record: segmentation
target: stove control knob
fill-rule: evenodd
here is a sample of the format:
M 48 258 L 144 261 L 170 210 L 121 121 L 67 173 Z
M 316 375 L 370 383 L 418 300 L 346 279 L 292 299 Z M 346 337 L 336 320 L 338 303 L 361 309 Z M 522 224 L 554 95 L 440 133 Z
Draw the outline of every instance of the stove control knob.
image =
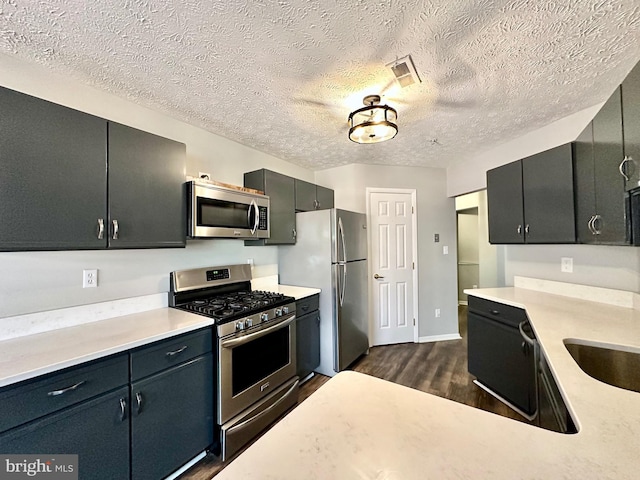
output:
M 289 307 L 287 306 L 283 307 L 282 310 L 283 314 L 289 314 Z
M 247 329 L 248 328 L 249 328 L 253 326 L 253 320 L 251 319 L 247 319 L 245 323 Z
M 263 322 L 265 322 L 269 320 L 269 316 L 268 313 L 262 313 L 260 316 L 260 320 Z
M 236 331 L 240 331 L 245 329 L 245 323 L 242 319 L 241 321 L 238 321 L 235 326 L 236 326 Z
M 275 316 L 277 317 L 281 317 L 283 313 L 282 311 L 283 310 L 279 308 L 275 310 Z

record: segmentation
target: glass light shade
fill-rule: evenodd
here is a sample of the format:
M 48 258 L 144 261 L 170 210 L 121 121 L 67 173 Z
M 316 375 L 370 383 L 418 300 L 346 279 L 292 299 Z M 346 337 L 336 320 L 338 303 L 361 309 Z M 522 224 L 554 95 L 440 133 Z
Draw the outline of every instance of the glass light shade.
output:
M 397 121 L 397 113 L 395 109 L 385 105 L 370 105 L 352 112 L 349 116 L 349 139 L 357 143 L 377 143 L 391 139 L 395 137 L 398 131 L 398 126 L 393 122 Z

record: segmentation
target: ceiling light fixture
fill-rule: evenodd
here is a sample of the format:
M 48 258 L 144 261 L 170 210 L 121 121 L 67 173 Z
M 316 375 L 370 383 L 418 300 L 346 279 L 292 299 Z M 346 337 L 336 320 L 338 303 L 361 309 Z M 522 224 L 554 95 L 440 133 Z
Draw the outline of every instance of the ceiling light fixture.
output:
M 354 142 L 362 144 L 377 143 L 385 141 L 394 138 L 398 132 L 398 128 L 395 122 L 397 121 L 397 113 L 395 109 L 386 105 L 379 105 L 381 99 L 379 95 L 369 95 L 363 98 L 364 107 L 354 111 L 349 116 L 349 139 Z

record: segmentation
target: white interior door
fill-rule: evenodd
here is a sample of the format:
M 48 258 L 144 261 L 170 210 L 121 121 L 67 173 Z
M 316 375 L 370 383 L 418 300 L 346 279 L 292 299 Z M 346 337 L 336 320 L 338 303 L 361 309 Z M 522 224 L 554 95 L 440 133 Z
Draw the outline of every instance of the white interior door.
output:
M 414 221 L 412 208 L 415 194 L 410 192 L 404 193 L 377 191 L 369 191 L 369 219 L 371 243 L 371 268 L 372 280 L 373 324 L 371 330 L 371 345 L 381 345 L 417 341 L 417 327 L 414 327 L 414 254 Z

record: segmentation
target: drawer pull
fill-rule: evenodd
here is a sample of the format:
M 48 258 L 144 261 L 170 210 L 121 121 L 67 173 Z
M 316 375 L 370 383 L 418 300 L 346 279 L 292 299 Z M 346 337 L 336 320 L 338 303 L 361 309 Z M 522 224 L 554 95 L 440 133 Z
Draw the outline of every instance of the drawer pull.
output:
M 63 394 L 67 392 L 75 390 L 85 383 L 87 383 L 84 381 L 80 381 L 80 382 L 65 388 L 48 392 L 47 395 L 50 396 L 58 396 Z
M 126 402 L 124 398 L 120 398 L 119 400 L 120 408 L 120 421 L 124 421 L 126 417 Z
M 302 311 L 306 312 L 309 308 L 310 306 L 307 304 L 306 304 L 301 307 Z
M 166 353 L 166 356 L 171 357 L 181 353 L 189 347 L 186 345 L 176 350 L 172 351 Z
M 497 310 L 490 310 L 490 313 L 493 315 L 498 315 L 501 313 Z

